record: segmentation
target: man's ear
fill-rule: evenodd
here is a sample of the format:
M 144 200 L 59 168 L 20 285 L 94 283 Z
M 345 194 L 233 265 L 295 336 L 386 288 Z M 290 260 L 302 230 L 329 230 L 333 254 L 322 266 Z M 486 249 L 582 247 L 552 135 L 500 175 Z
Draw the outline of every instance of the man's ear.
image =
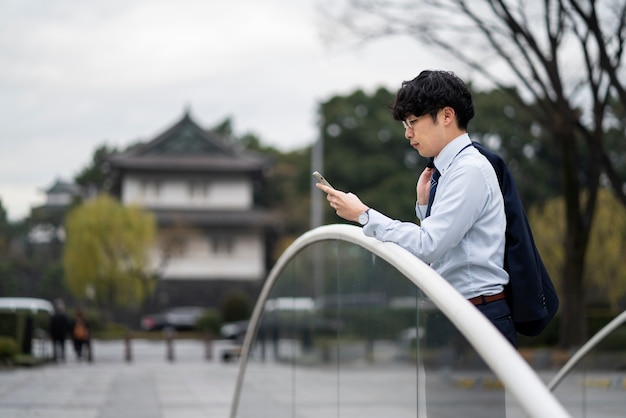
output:
M 447 125 L 451 124 L 456 122 L 456 115 L 455 111 L 452 107 L 448 106 L 445 106 L 441 111 L 442 114 L 444 119 L 444 124 Z

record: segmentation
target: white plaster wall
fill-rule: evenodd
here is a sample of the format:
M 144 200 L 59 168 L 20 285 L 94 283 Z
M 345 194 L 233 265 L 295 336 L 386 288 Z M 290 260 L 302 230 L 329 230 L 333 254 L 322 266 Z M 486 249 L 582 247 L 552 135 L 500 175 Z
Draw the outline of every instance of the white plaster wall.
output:
M 219 179 L 211 180 L 188 178 L 151 178 L 132 175 L 127 175 L 122 182 L 122 203 L 127 204 L 138 204 L 147 208 L 198 208 L 218 210 L 235 210 L 249 209 L 253 203 L 253 187 L 251 181 L 246 178 Z
M 162 278 L 170 280 L 182 279 L 211 280 L 221 279 L 248 280 L 252 281 L 263 278 L 266 273 L 264 264 L 265 254 L 262 236 L 254 234 L 231 235 L 231 253 L 222 248 L 216 253 L 213 246 L 212 237 L 208 235 L 194 234 L 187 239 L 184 252 L 181 256 L 172 257 L 164 268 Z M 153 257 L 158 257 L 158 251 L 153 250 Z M 155 259 L 155 265 L 159 260 Z

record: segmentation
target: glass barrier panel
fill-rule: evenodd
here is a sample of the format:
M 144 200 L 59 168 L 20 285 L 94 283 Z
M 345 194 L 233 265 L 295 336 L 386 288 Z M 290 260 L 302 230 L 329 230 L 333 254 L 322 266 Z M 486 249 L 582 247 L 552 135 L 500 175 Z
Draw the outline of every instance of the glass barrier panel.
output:
M 400 418 L 421 416 L 436 417 L 507 417 L 523 416 L 515 405 L 507 399 L 502 385 L 454 326 L 415 285 L 395 268 L 366 249 L 348 242 L 329 240 L 310 244 L 290 260 L 276 279 L 264 307 L 248 360 L 237 407 L 237 418 L 262 418 L 299 417 L 303 418 L 354 417 L 364 418 L 387 416 Z
M 624 341 L 626 341 L 626 325 L 622 324 L 591 350 L 577 366 L 572 369 L 570 373 L 563 378 L 553 392 L 557 398 L 565 407 L 572 417 L 600 417 L 609 418 L 626 416 L 626 353 Z

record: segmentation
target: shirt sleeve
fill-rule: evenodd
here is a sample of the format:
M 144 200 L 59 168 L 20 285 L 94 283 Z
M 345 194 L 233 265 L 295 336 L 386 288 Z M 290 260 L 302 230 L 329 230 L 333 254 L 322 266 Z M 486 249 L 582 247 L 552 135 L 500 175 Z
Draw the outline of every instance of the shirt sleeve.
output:
M 425 262 L 430 263 L 435 261 L 452 248 L 456 247 L 474 223 L 485 206 L 489 192 L 485 186 L 485 179 L 479 167 L 470 166 L 450 173 L 440 180 L 431 215 L 421 221 L 421 226 L 410 222 L 403 222 L 392 219 L 372 209 L 369 213 L 369 222 L 363 228 L 364 234 L 385 242 L 393 242 L 403 247 Z M 424 213 L 426 206 L 416 205 L 416 212 Z

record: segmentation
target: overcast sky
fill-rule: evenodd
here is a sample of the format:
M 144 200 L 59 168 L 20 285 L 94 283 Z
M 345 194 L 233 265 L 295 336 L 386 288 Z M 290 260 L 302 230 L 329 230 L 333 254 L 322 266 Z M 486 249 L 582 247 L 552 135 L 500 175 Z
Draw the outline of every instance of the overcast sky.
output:
M 237 133 L 254 132 L 266 143 L 286 151 L 308 145 L 316 139 L 316 110 L 319 103 L 336 94 L 347 94 L 358 88 L 370 91 L 380 86 L 395 90 L 403 80 L 411 79 L 423 69 L 436 68 L 457 69 L 443 57 L 430 54 L 415 41 L 402 37 L 374 43 L 360 49 L 334 43 L 330 48 L 322 42 L 320 17 L 315 10 L 315 0 L 240 0 L 236 2 L 208 0 L 97 0 L 84 2 L 65 0 L 1 0 L 0 6 L 0 198 L 12 221 L 27 216 L 31 207 L 43 203 L 43 191 L 57 179 L 72 180 L 78 171 L 88 164 L 95 149 L 102 144 L 121 147 L 141 139 L 151 139 L 180 119 L 188 105 L 194 119 L 207 129 L 230 115 Z

